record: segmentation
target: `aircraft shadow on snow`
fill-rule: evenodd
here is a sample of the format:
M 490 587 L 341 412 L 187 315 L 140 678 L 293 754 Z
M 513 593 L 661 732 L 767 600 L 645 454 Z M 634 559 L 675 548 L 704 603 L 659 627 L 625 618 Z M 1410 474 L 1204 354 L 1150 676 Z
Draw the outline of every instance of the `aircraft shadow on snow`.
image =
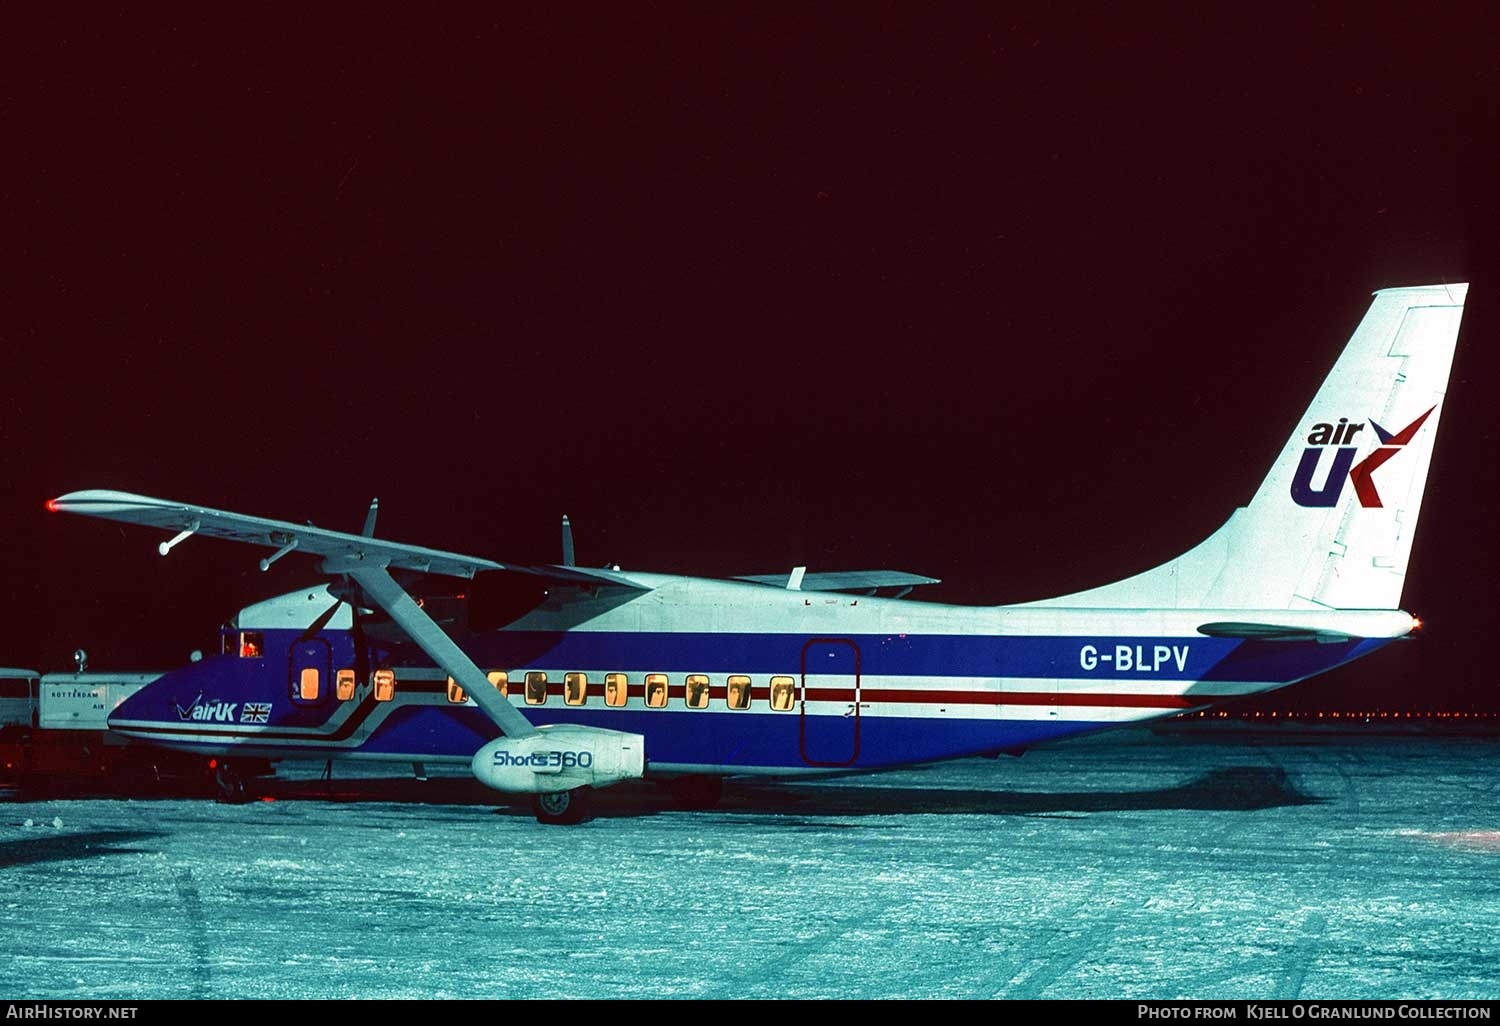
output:
M 911 815 L 978 815 L 1019 816 L 1144 811 L 1250 811 L 1324 803 L 1326 799 L 1303 793 L 1282 769 L 1275 767 L 1229 767 L 1212 770 L 1172 787 L 1138 790 L 1014 791 L 955 788 L 891 787 L 828 782 L 783 784 L 749 781 L 727 781 L 721 802 L 712 809 L 690 814 L 718 816 L 794 815 L 802 818 Z M 282 800 L 498 806 L 499 815 L 531 816 L 529 800 L 499 794 L 472 781 L 454 778 L 419 781 L 411 779 L 334 779 L 330 781 L 279 781 L 267 789 L 268 794 Z M 589 819 L 637 817 L 677 811 L 665 789 L 649 783 L 629 783 L 593 794 Z
M 132 842 L 153 839 L 164 835 L 158 831 L 105 830 L 85 832 L 55 831 L 49 826 L 37 827 L 37 835 L 0 842 L 0 869 L 32 864 L 63 861 L 112 855 L 139 853 L 148 849 L 127 846 Z

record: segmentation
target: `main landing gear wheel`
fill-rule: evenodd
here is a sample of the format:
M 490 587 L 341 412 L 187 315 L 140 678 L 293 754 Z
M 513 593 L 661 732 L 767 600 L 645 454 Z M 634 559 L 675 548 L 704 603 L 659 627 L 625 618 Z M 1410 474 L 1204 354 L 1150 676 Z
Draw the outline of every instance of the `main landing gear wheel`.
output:
M 538 794 L 533 800 L 533 807 L 536 818 L 540 823 L 552 825 L 574 825 L 582 820 L 586 812 L 588 787 L 580 787 L 573 790 Z
M 715 776 L 686 776 L 674 779 L 667 784 L 675 807 L 687 810 L 705 810 L 717 806 L 722 796 L 723 778 Z
M 215 767 L 214 778 L 217 802 L 227 804 L 242 804 L 250 801 L 251 796 L 243 775 L 234 767 L 226 762 L 221 762 Z

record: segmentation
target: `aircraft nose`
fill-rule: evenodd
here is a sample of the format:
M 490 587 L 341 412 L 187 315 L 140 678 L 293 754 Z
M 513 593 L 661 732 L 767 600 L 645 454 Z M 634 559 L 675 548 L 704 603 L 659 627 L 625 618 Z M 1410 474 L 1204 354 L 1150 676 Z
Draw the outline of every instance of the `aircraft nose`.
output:
M 109 728 L 113 730 L 130 721 L 137 721 L 147 717 L 142 714 L 149 704 L 149 697 L 147 693 L 157 686 L 153 683 L 143 687 L 128 697 L 110 712 L 107 719 Z
M 171 720 L 172 703 L 170 695 L 179 690 L 170 683 L 177 673 L 169 673 L 145 685 L 126 698 L 109 713 L 107 722 L 110 729 L 127 732 L 132 725 L 152 721 L 158 722 Z

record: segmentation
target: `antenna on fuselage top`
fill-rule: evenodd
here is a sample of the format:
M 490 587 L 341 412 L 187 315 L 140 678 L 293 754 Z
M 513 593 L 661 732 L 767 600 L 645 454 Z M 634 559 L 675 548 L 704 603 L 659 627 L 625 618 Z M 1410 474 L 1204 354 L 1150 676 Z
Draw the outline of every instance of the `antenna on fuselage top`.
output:
M 562 555 L 562 561 L 561 565 L 570 567 L 575 565 L 574 558 L 574 545 L 570 521 L 567 515 L 563 513 L 561 523 Z

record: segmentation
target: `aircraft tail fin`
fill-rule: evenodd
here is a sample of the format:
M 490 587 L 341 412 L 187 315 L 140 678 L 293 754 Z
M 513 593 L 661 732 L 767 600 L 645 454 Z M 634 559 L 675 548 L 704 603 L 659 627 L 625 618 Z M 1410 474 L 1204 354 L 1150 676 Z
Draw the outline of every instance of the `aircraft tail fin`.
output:
M 1468 284 L 1381 289 L 1247 508 L 1237 510 L 1221 529 L 1195 548 L 1164 565 L 1114 584 L 1030 605 L 1118 608 L 1300 609 L 1389 609 L 1398 608 L 1453 356 Z

